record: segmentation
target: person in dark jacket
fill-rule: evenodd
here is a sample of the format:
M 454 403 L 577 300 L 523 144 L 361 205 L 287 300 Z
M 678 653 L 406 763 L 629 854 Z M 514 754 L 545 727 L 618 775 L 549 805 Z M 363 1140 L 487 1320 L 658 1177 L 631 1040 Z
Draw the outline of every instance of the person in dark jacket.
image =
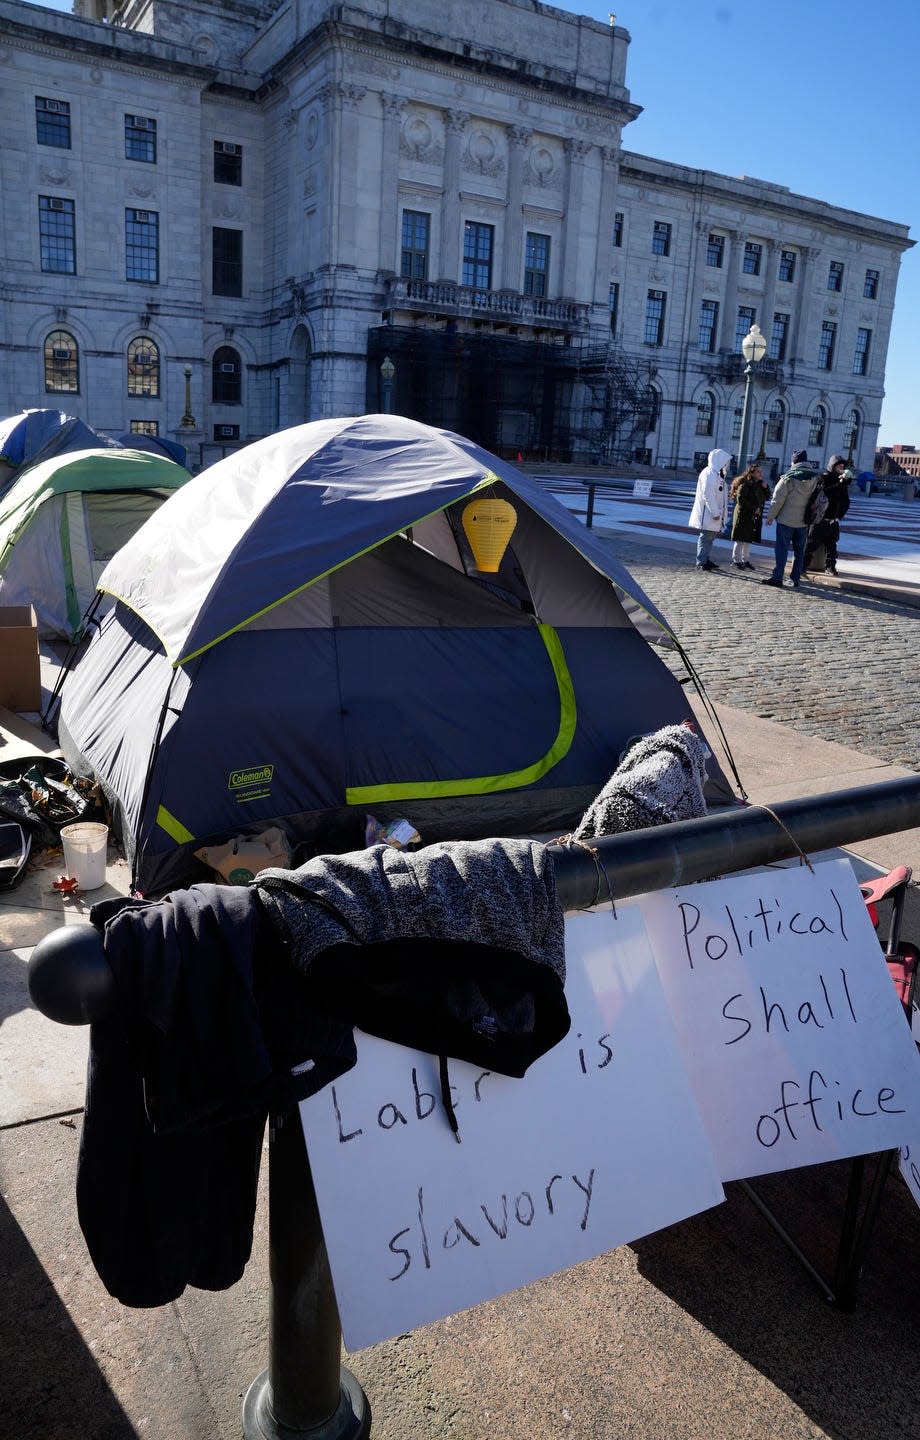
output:
M 762 467 L 754 462 L 733 480 L 730 494 L 735 503 L 732 517 L 731 536 L 733 541 L 732 564 L 736 569 L 751 570 L 755 568 L 749 559 L 751 543 L 759 538 L 759 528 L 765 502 L 770 494 L 769 487 L 763 477 Z
M 850 504 L 849 486 L 853 477 L 845 457 L 836 454 L 831 456 L 826 469 L 818 478 L 818 482 L 827 499 L 827 507 L 823 516 L 810 527 L 806 545 L 804 569 L 808 571 L 824 570 L 826 574 L 836 575 L 837 548 L 840 532 L 840 521 L 846 513 Z

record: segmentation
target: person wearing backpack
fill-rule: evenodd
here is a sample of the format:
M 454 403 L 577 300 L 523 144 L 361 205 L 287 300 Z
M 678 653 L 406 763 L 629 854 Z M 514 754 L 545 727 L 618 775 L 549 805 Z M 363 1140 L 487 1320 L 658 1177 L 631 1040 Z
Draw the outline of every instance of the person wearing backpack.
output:
M 783 584 L 783 577 L 790 547 L 793 551 L 793 563 L 790 578 L 792 587 L 798 591 L 802 574 L 809 520 L 805 517 L 807 506 L 818 485 L 818 476 L 808 463 L 807 451 L 799 450 L 792 454 L 792 466 L 779 480 L 774 490 L 765 524 L 777 524 L 774 570 L 760 583 L 780 588 Z
M 844 457 L 836 454 L 831 456 L 826 469 L 818 476 L 819 489 L 825 500 L 823 515 L 816 513 L 809 529 L 803 567 L 805 571 L 817 571 L 822 569 L 827 574 L 836 575 L 837 548 L 840 532 L 839 522 L 847 512 L 850 504 L 849 484 L 853 476 Z

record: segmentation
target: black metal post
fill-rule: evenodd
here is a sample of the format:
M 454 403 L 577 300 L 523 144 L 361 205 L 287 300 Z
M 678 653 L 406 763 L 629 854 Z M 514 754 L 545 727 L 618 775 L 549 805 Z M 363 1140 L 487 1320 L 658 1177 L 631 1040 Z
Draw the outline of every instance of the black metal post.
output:
M 609 878 L 615 899 L 681 885 L 747 868 L 847 844 L 855 841 L 920 826 L 920 776 L 911 776 L 873 785 L 781 802 L 769 808 L 742 805 L 702 818 L 592 840 Z M 583 908 L 606 898 L 606 886 L 598 892 L 598 871 L 593 859 L 583 848 L 554 845 L 552 849 L 557 887 L 565 909 Z
M 596 487 L 593 481 L 586 482 L 588 490 L 588 504 L 586 518 L 586 528 L 590 530 L 592 528 L 594 512 Z

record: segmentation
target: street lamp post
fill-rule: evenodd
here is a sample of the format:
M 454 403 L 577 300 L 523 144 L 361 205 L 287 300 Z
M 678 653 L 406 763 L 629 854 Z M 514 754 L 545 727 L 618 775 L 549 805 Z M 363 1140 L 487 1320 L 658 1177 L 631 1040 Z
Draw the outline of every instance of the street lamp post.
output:
M 752 384 L 756 365 L 761 360 L 767 349 L 767 343 L 758 326 L 754 323 L 741 343 L 743 357 L 747 363 L 745 369 L 745 384 L 739 452 L 739 470 L 746 468 L 749 443 L 749 433 L 752 416 Z
M 396 371 L 396 367 L 387 355 L 380 365 L 380 371 L 383 388 L 383 413 L 388 414 L 392 413 L 392 398 L 393 382 Z
M 191 411 L 191 379 L 193 371 L 191 365 L 186 364 L 183 371 L 185 382 L 185 410 L 180 423 L 180 428 L 197 430 L 197 423 Z

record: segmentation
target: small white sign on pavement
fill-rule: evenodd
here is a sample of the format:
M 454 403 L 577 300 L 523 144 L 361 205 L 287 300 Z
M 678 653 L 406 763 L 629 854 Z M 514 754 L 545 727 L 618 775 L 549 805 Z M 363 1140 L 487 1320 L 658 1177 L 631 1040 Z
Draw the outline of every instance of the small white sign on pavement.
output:
M 653 483 L 651 479 L 635 479 L 633 489 L 633 496 L 636 498 L 647 498 L 651 495 Z
M 849 863 L 841 858 L 815 866 L 770 870 L 646 896 L 640 902 L 694 1089 L 724 1181 L 898 1147 L 920 1134 L 920 1076 L 916 1048 Z
M 432 1056 L 358 1033 L 358 1066 L 300 1106 L 346 1345 L 357 1349 L 470 1306 L 607 1251 L 718 1203 L 724 1198 L 701 1117 L 696 1108 L 638 905 L 574 916 L 566 920 L 567 997 L 573 1025 L 567 1038 L 534 1064 L 523 1079 L 512 1079 L 454 1060 L 448 1067 L 462 1143 L 456 1143 L 441 1105 L 437 1061 Z

